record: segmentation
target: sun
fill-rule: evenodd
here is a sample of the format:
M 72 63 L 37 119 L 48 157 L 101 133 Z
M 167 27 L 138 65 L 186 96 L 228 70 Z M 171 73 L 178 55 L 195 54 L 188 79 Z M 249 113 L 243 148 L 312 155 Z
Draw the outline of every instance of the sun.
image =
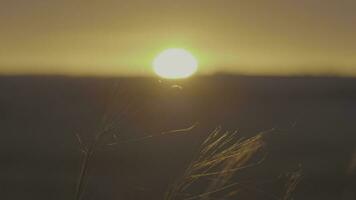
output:
M 156 74 L 163 78 L 170 79 L 180 79 L 187 78 L 194 74 L 198 69 L 198 63 L 194 56 L 189 52 L 183 49 L 167 49 L 162 52 L 154 59 L 153 64 L 153 68 Z

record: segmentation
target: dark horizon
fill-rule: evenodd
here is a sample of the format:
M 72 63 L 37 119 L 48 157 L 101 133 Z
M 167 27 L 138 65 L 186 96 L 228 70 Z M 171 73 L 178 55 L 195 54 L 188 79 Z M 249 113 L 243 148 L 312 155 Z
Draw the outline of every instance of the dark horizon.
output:
M 159 79 L 172 82 L 177 81 L 188 81 L 192 79 L 200 78 L 205 77 L 217 77 L 221 76 L 232 77 L 269 77 L 274 78 L 272 77 L 291 78 L 304 78 L 302 77 L 309 78 L 307 77 L 314 78 L 348 78 L 352 79 L 356 78 L 356 76 L 352 74 L 346 75 L 347 74 L 328 73 L 324 73 L 320 74 L 316 73 L 308 73 L 302 74 L 304 73 L 288 74 L 260 74 L 256 73 L 252 74 L 248 73 L 240 73 L 236 72 L 234 73 L 222 71 L 218 71 L 213 73 L 207 74 L 196 74 L 191 77 L 187 78 L 187 80 L 181 79 L 166 79 L 153 74 L 148 75 L 146 74 L 135 75 L 129 74 L 81 74 L 56 73 L 0 73 L 0 77 L 61 77 L 84 78 L 101 78 L 105 79 L 116 78 L 144 78 Z

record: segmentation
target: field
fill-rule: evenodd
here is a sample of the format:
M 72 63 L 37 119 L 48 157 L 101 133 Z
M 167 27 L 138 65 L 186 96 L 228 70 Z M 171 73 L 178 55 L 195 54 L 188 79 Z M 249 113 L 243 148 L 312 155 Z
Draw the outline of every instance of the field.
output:
M 295 199 L 312 200 L 352 200 L 356 198 L 356 125 L 356 79 L 331 77 L 263 77 L 219 75 L 194 78 L 178 82 L 170 81 L 160 81 L 155 78 L 111 78 L 44 76 L 4 76 L 0 78 L 0 129 L 1 133 L 0 146 L 0 194 L 2 200 L 38 199 L 55 200 L 74 199 L 74 195 L 82 157 L 77 138 L 78 134 L 83 142 L 88 142 L 102 127 L 112 123 L 117 129 L 118 144 L 101 146 L 92 161 L 84 199 L 99 199 L 152 200 L 163 199 L 166 190 L 172 185 L 196 154 L 199 145 L 210 133 L 220 126 L 221 130 L 237 131 L 240 137 L 251 137 L 263 131 L 274 129 L 266 141 L 267 158 L 257 166 L 239 172 L 235 179 L 244 183 L 242 196 L 248 199 L 276 199 L 283 189 L 280 179 L 285 174 L 301 167 L 303 178 L 293 195 Z M 111 139 L 107 138 L 108 145 Z

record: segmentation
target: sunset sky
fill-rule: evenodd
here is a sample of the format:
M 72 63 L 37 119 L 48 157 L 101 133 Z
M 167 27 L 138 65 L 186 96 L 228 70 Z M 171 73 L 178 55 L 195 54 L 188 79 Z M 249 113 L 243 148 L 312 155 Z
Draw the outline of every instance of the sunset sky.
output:
M 82 74 L 107 75 L 152 75 L 151 63 L 158 53 L 168 48 L 183 48 L 189 50 L 199 61 L 200 73 L 229 72 L 249 74 L 331 74 L 356 75 L 356 0 L 350 0 L 199 0 L 53 0 L 0 0 L 0 73 L 68 74 L 73 75 Z

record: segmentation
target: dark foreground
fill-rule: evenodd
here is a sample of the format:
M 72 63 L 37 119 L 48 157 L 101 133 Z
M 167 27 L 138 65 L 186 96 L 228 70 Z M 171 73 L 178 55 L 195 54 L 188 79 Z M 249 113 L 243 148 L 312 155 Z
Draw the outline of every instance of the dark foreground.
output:
M 194 156 L 199 144 L 209 132 L 220 126 L 225 130 L 238 130 L 241 136 L 246 137 L 254 135 L 258 132 L 274 128 L 275 132 L 267 141 L 267 159 L 259 166 L 241 173 L 240 179 L 249 182 L 243 187 L 250 195 L 248 199 L 274 199 L 283 188 L 278 181 L 280 176 L 301 166 L 304 178 L 294 194 L 295 199 L 312 200 L 356 200 L 356 79 L 342 78 L 313 78 L 309 77 L 291 78 L 269 77 L 214 76 L 196 78 L 178 83 L 168 82 L 145 78 L 128 78 L 108 79 L 86 78 L 44 77 L 0 77 L 0 199 L 5 200 L 21 200 L 26 199 L 49 200 L 66 200 L 74 198 L 75 184 L 78 176 L 81 154 L 75 133 L 80 134 L 84 143 L 88 141 L 101 127 L 113 120 L 118 129 L 118 141 L 128 141 L 115 146 L 102 146 L 91 166 L 85 199 L 162 200 L 164 193 Z M 176 134 L 160 135 L 161 132 L 189 127 L 198 122 L 192 131 Z M 141 138 L 152 134 L 156 137 L 136 141 L 131 139 Z

